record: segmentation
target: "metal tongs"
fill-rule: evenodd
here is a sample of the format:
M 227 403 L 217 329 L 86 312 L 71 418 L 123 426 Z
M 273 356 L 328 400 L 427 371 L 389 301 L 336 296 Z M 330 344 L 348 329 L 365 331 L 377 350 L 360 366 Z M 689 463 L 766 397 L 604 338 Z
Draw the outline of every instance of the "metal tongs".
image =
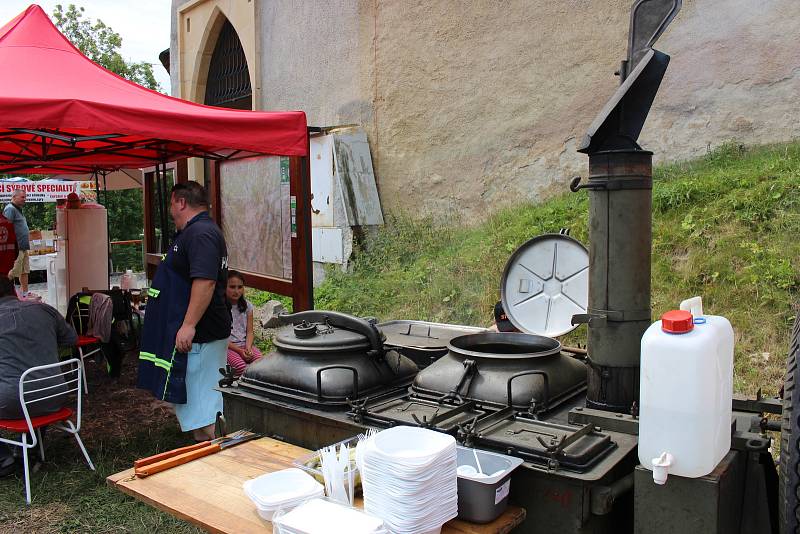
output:
M 252 433 L 247 430 L 240 430 L 227 436 L 176 449 L 134 461 L 134 474 L 140 479 L 171 468 L 175 466 L 184 464 L 196 459 L 210 455 L 229 447 L 262 437 L 261 434 Z

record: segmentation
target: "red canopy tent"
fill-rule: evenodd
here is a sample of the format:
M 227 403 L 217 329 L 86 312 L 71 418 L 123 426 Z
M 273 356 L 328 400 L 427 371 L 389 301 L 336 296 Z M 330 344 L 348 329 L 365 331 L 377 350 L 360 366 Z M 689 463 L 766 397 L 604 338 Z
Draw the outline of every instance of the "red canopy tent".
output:
M 218 160 L 263 154 L 305 157 L 308 153 L 307 121 L 303 112 L 253 112 L 209 107 L 174 98 L 146 89 L 102 68 L 81 54 L 57 29 L 39 6 L 32 5 L 0 29 L 0 66 L 4 75 L 0 79 L 0 172 L 62 173 L 66 171 L 84 172 L 99 169 L 112 170 L 123 167 L 141 167 L 191 156 L 198 156 Z
M 0 29 L 0 154 L 0 173 L 28 173 L 61 174 L 108 172 L 123 168 L 158 166 L 189 157 L 209 158 L 214 163 L 259 155 L 290 156 L 293 163 L 292 194 L 303 200 L 310 190 L 308 167 L 308 134 L 305 114 L 301 111 L 277 112 L 258 112 L 209 107 L 171 97 L 139 86 L 99 66 L 88 59 L 62 35 L 39 6 L 32 5 Z M 310 216 L 304 202 L 298 202 L 297 222 L 300 239 L 292 238 L 293 266 L 293 284 L 305 285 L 303 302 L 297 302 L 297 287 L 292 290 L 298 310 L 310 305 Z M 265 288 L 286 294 L 290 286 L 284 283 Z

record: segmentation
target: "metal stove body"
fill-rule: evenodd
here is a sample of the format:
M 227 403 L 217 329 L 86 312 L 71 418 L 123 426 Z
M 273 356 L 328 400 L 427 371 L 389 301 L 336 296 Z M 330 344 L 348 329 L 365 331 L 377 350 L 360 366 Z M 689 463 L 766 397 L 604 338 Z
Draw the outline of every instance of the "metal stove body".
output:
M 597 495 L 609 495 L 614 482 L 629 475 L 635 465 L 636 438 L 632 435 L 572 420 L 571 413 L 584 411 L 587 366 L 577 355 L 564 351 L 556 340 L 536 335 L 508 333 L 481 333 L 451 339 L 448 354 L 419 373 L 406 395 L 378 401 L 367 399 L 354 403 L 349 415 L 358 424 L 378 428 L 401 424 L 416 425 L 451 434 L 463 445 L 510 454 L 526 461 L 512 476 L 514 502 L 527 510 L 530 518 L 520 527 L 519 532 L 547 532 L 558 529 L 570 532 L 610 532 L 610 525 L 625 521 L 625 513 L 615 517 L 612 498 L 598 499 Z

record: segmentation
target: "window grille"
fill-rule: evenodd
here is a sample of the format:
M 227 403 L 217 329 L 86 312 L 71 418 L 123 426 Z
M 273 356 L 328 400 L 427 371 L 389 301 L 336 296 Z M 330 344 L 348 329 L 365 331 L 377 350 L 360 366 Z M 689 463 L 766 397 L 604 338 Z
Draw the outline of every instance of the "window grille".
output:
M 205 98 L 205 104 L 216 106 L 240 109 L 252 109 L 252 92 L 248 66 L 243 48 L 236 32 L 231 23 L 226 20 L 221 30 L 212 55 L 207 82 Z

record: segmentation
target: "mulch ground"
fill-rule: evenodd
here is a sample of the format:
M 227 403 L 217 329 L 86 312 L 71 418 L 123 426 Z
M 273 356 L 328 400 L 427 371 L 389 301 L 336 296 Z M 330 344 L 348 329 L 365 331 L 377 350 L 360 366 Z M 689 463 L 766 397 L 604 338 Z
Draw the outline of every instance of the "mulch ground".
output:
M 95 363 L 91 356 L 85 360 L 89 391 L 82 404 L 82 419 L 81 435 L 86 443 L 121 439 L 130 434 L 132 430 L 144 424 L 156 428 L 178 424 L 170 404 L 154 399 L 149 392 L 136 388 L 137 355 L 134 351 L 125 355 L 120 378 L 110 378 L 105 369 L 105 362 Z

